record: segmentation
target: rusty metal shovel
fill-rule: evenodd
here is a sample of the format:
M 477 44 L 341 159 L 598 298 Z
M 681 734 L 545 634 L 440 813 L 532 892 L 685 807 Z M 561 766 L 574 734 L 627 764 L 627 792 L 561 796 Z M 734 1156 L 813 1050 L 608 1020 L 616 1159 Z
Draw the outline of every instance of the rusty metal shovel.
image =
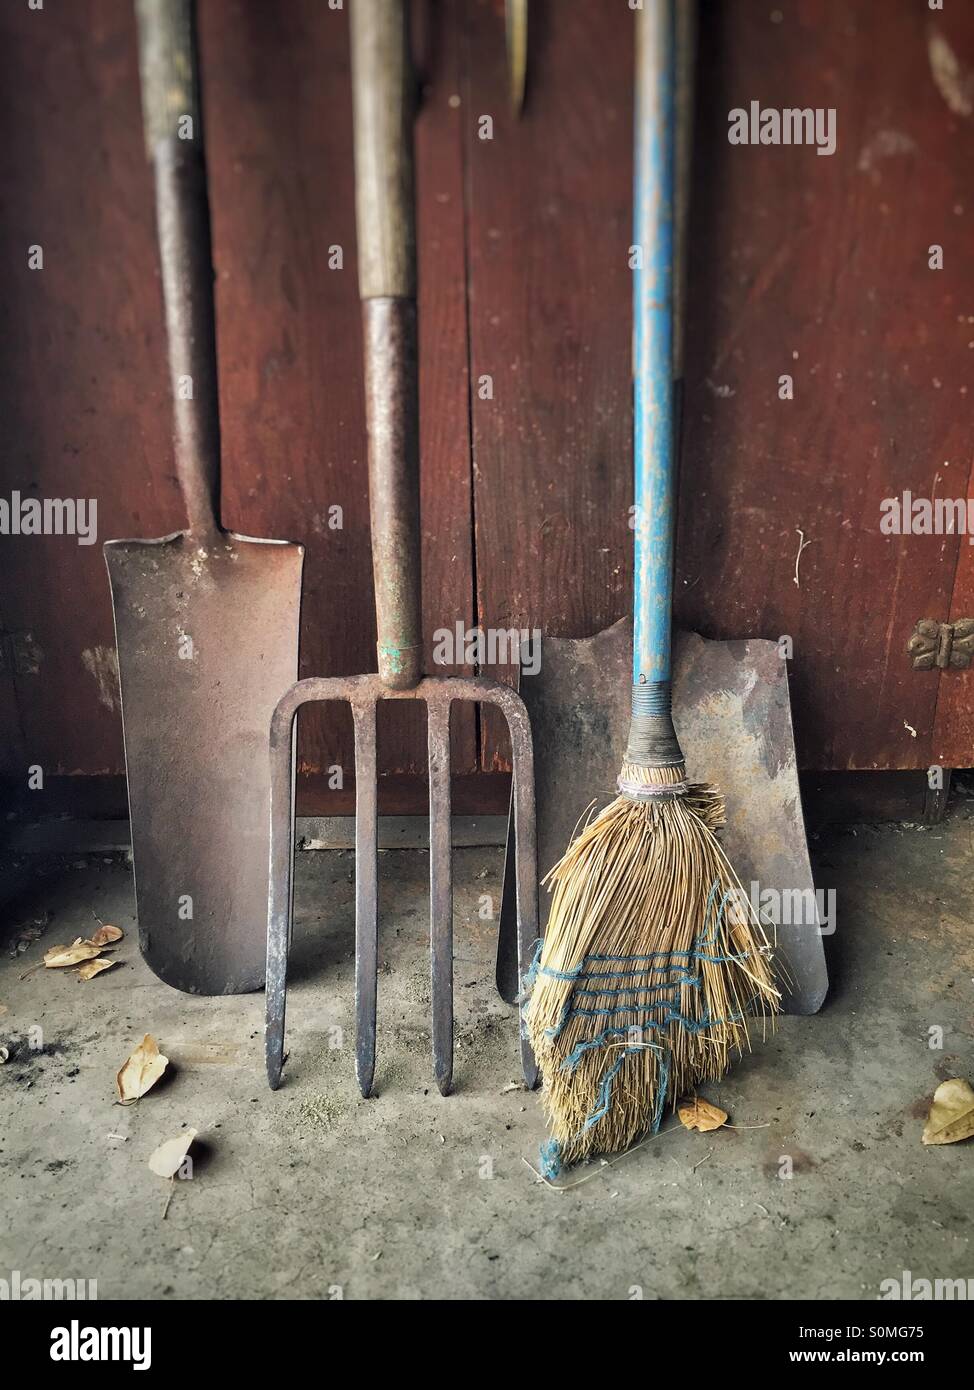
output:
M 293 845 L 293 743 L 296 711 L 309 701 L 348 700 L 353 714 L 356 786 L 356 1074 L 363 1097 L 372 1091 L 376 1052 L 377 954 L 377 810 L 376 707 L 378 700 L 423 700 L 427 704 L 430 817 L 430 911 L 432 1043 L 435 1081 L 443 1095 L 451 1089 L 453 1058 L 453 921 L 450 778 L 450 708 L 455 699 L 492 703 L 504 713 L 511 733 L 514 766 L 511 923 L 516 953 L 526 969 L 538 930 L 532 739 L 525 709 L 515 690 L 491 679 L 421 678 L 421 632 L 416 298 L 412 144 L 412 87 L 404 0 L 353 0 L 350 17 L 355 136 L 356 200 L 360 295 L 362 300 L 371 524 L 377 625 L 378 674 L 298 681 L 280 700 L 270 727 L 271 807 L 271 873 L 267 934 L 266 1061 L 270 1087 L 279 1087 L 284 1059 L 286 980 L 290 934 Z M 522 1064 L 529 1086 L 537 1080 L 532 1054 L 522 1038 Z
M 267 895 L 269 787 L 266 753 L 267 728 L 276 702 L 296 677 L 303 547 L 223 532 L 219 520 L 220 447 L 210 231 L 191 0 L 137 0 L 144 125 L 154 176 L 173 406 L 176 471 L 188 518 L 187 529 L 156 540 L 111 540 L 104 546 L 112 593 L 119 670 L 140 946 L 147 962 L 161 979 L 186 992 L 208 995 L 252 991 L 263 984 L 265 953 L 262 906 Z
M 804 830 L 786 668 L 775 642 L 768 640 L 711 641 L 693 633 L 676 633 L 674 654 L 673 717 L 690 780 L 717 784 L 726 797 L 727 825 L 721 841 L 756 909 L 774 931 L 783 1010 L 799 1014 L 816 1013 L 825 998 L 828 982 L 818 911 Z M 590 639 L 543 638 L 539 674 L 521 678 L 520 690 L 531 718 L 537 758 L 537 839 L 540 874 L 545 875 L 561 858 L 593 798 L 601 805 L 613 799 L 630 723 L 631 620 L 624 619 Z M 690 2 L 676 5 L 676 151 L 677 173 L 674 378 L 681 377 L 683 315 L 679 310 L 685 267 L 695 15 Z M 512 832 L 510 828 L 497 955 L 497 986 L 502 997 L 514 1003 L 522 974 L 514 938 L 511 875 Z M 540 905 L 541 928 L 546 926 L 551 898 L 544 892 Z
M 786 667 L 773 640 L 711 641 L 691 632 L 675 634 L 673 718 L 681 746 L 687 750 L 688 779 L 717 784 L 726 798 L 727 824 L 721 842 L 762 919 L 775 927 L 783 1010 L 798 1014 L 815 1013 L 823 1004 L 828 984 L 820 925 L 802 815 Z M 544 875 L 559 860 L 594 797 L 601 807 L 615 796 L 618 767 L 626 745 L 631 710 L 626 681 L 631 670 L 632 624 L 628 617 L 590 639 L 543 638 L 539 674 L 521 677 L 520 690 L 531 719 L 537 762 L 537 840 L 540 874 Z M 514 1003 L 523 972 L 515 949 L 510 854 L 505 870 L 497 961 L 497 986 L 502 997 Z M 547 920 L 551 896 L 542 892 L 539 908 L 542 933 Z

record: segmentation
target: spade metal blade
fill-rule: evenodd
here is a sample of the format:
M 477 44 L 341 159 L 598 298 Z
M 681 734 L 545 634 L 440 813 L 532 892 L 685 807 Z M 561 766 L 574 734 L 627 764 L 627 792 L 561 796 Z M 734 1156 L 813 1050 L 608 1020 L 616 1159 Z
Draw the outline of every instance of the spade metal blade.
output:
M 260 988 L 264 977 L 264 908 L 268 885 L 270 800 L 266 748 L 275 703 L 296 678 L 303 548 L 291 543 L 250 539 L 222 530 L 219 513 L 221 457 L 211 238 L 192 0 L 139 0 L 136 6 L 145 140 L 155 176 L 156 212 L 173 412 L 175 469 L 189 524 L 186 530 L 157 540 L 112 540 L 105 545 L 116 633 L 140 942 L 147 963 L 168 984 L 196 994 L 238 993 Z
M 106 545 L 117 642 L 140 945 L 145 959 L 158 976 L 177 989 L 203 995 L 246 992 L 262 987 L 265 967 L 265 913 L 269 867 L 269 775 L 266 751 L 272 713 L 280 696 L 296 678 L 303 547 L 292 543 L 252 541 L 222 531 L 203 538 L 183 532 L 160 540 L 117 540 Z
M 728 820 L 720 839 L 743 886 L 768 916 L 788 919 L 776 923 L 779 981 L 786 1013 L 816 1013 L 826 996 L 828 980 L 801 807 L 786 666 L 769 640 L 711 641 L 692 633 L 678 633 L 675 644 L 673 713 L 691 781 L 715 783 L 725 795 Z M 537 840 L 541 878 L 562 856 L 582 815 L 593 800 L 601 807 L 612 799 L 630 724 L 632 623 L 625 618 L 589 640 L 544 638 L 539 674 L 521 678 L 520 692 L 530 715 L 536 754 Z M 510 1002 L 518 992 L 517 962 L 511 939 L 509 892 L 510 832 L 497 962 L 497 989 Z M 551 895 L 542 889 L 539 906 L 542 931 L 547 922 Z

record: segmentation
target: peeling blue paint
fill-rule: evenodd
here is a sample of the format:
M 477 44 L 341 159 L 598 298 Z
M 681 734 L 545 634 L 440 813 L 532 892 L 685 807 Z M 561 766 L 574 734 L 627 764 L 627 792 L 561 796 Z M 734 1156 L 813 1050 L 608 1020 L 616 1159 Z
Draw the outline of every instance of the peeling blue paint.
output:
M 673 0 L 650 0 L 637 15 L 634 242 L 642 252 L 633 275 L 634 355 L 634 460 L 635 476 L 633 684 L 671 679 L 671 621 L 673 576 L 675 473 L 674 404 L 672 363 L 673 335 L 675 156 L 675 12 Z

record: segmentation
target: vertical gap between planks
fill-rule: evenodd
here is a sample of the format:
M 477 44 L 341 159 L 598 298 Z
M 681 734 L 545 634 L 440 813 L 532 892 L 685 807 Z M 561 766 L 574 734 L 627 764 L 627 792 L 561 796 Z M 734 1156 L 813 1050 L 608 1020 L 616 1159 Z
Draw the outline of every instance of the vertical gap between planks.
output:
M 474 628 L 479 625 L 481 617 L 480 609 L 478 575 L 474 414 L 474 372 L 471 315 L 471 286 L 470 221 L 472 209 L 472 179 L 468 132 L 472 88 L 469 65 L 470 44 L 465 8 L 460 4 L 452 4 L 450 12 L 457 27 L 458 82 L 461 102 L 460 141 L 461 181 L 463 196 L 462 221 L 464 273 L 464 324 L 467 370 L 468 432 L 470 489 L 471 607 Z M 474 718 L 475 752 L 475 771 L 482 774 L 484 741 L 482 705 L 476 704 Z M 479 665 L 474 669 L 477 676 L 482 673 Z

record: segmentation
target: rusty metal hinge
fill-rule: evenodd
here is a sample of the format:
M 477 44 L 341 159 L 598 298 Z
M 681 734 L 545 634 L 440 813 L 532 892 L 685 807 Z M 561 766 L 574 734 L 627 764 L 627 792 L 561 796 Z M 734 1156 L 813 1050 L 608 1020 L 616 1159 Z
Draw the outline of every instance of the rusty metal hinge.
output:
M 935 668 L 944 669 L 963 669 L 969 666 L 974 656 L 974 619 L 964 619 L 943 623 L 928 619 L 919 620 L 907 644 L 907 650 L 912 658 L 913 669 L 924 670 Z

